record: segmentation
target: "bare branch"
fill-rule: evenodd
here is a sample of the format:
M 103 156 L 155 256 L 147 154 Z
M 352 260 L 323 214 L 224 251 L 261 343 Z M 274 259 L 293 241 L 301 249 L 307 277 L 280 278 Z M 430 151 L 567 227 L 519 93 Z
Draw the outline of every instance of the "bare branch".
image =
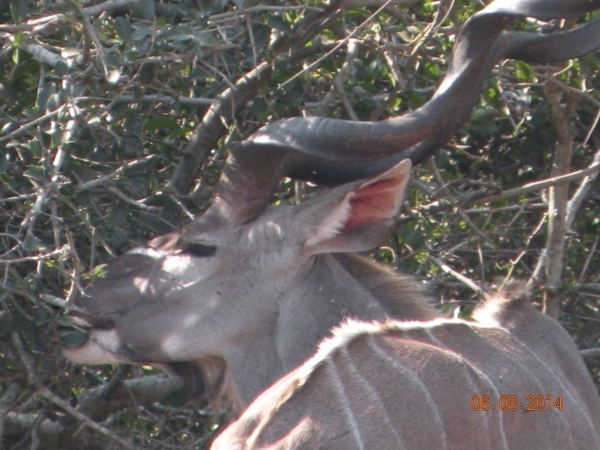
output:
M 279 6 L 261 5 L 259 6 L 251 7 L 220 14 L 216 14 L 208 17 L 210 21 L 215 21 L 233 17 L 236 17 L 257 12 L 278 12 L 297 11 L 310 10 L 318 12 L 322 12 L 325 10 L 322 8 L 314 7 L 306 5 L 290 6 Z
M 71 406 L 40 383 L 33 361 L 30 355 L 26 352 L 20 337 L 15 330 L 12 334 L 12 344 L 16 349 L 19 356 L 27 371 L 29 384 L 37 388 L 37 391 L 40 396 L 50 401 L 90 428 L 113 440 L 125 448 L 133 450 L 135 447 L 106 428 L 98 424 Z
M 82 183 L 78 184 L 75 189 L 76 192 L 80 192 L 94 188 L 108 183 L 120 175 L 124 173 L 128 170 L 137 166 L 145 164 L 155 159 L 155 155 L 150 155 L 143 158 L 137 159 L 126 163 L 111 173 L 101 177 Z
M 472 280 L 457 272 L 451 268 L 444 262 L 438 258 L 432 258 L 433 262 L 437 265 L 446 273 L 452 276 L 467 286 L 475 292 L 480 295 L 486 296 L 487 295 L 483 289 Z
M 91 16 L 98 15 L 104 12 L 119 8 L 132 7 L 136 5 L 141 0 L 109 0 L 109 1 L 93 6 L 87 7 L 82 10 L 87 14 Z
M 506 190 L 499 194 L 484 197 L 485 191 L 479 191 L 458 199 L 463 201 L 465 206 L 469 206 L 475 204 L 491 202 L 505 199 L 541 190 L 553 186 L 572 182 L 586 177 L 592 174 L 596 174 L 600 169 L 600 163 L 594 163 L 587 168 L 564 175 L 554 177 L 544 180 L 527 184 L 521 187 Z
M 178 96 L 180 97 L 174 97 L 166 95 L 146 95 L 139 97 L 131 95 L 121 95 L 116 101 L 120 103 L 157 103 L 172 104 L 179 103 L 194 106 L 210 106 L 217 100 L 208 98 L 197 98 Z
M 31 128 L 62 113 L 66 107 L 66 105 L 63 105 L 56 110 L 46 114 L 26 124 L 22 125 L 16 130 L 0 138 L 0 143 L 2 142 L 11 140 L 18 135 L 19 135 Z
M 567 233 L 570 233 L 577 212 L 580 206 L 591 186 L 593 181 L 597 178 L 598 173 L 597 171 L 585 177 L 582 181 L 579 187 L 567 204 L 567 211 L 565 221 L 565 228 Z M 593 163 L 589 166 L 600 166 L 600 150 L 594 155 Z
M 38 393 L 42 397 L 48 400 L 90 428 L 107 437 L 116 442 L 124 448 L 130 449 L 132 450 L 136 448 L 134 445 L 120 437 L 110 430 L 98 424 L 83 414 L 78 411 L 48 389 L 44 387 L 39 387 Z
M 120 199 L 126 203 L 137 208 L 148 211 L 156 211 L 160 210 L 160 207 L 150 206 L 146 205 L 141 201 L 132 199 L 126 195 L 116 188 L 111 186 L 107 189 L 114 194 Z
M 546 260 L 546 286 L 543 299 L 542 310 L 553 317 L 557 318 L 559 313 L 559 299 L 556 291 L 562 276 L 565 247 L 567 205 L 568 199 L 568 184 L 550 186 L 548 194 L 548 236 L 546 246 L 547 255 Z M 573 150 L 574 132 L 570 129 L 568 115 L 573 113 L 577 100 L 575 96 L 566 95 L 566 107 L 562 107 L 561 102 L 562 98 L 561 91 L 555 86 L 550 84 L 544 89 L 550 105 L 550 119 L 557 138 L 552 169 L 552 176 L 560 176 L 567 173 L 570 169 Z
M 195 175 L 206 156 L 213 148 L 224 130 L 221 117 L 230 117 L 233 112 L 242 106 L 253 96 L 256 89 L 264 82 L 269 79 L 273 69 L 267 62 L 263 62 L 236 82 L 235 89 L 228 88 L 211 107 L 204 117 L 186 148 L 169 186 L 181 194 L 187 193 Z
M 42 46 L 38 44 L 28 43 L 19 44 L 19 48 L 32 55 L 38 62 L 50 65 L 55 67 L 59 64 L 63 64 L 66 68 L 70 66 L 70 61 L 64 58 L 57 54 L 51 52 Z
M 581 350 L 580 353 L 583 358 L 583 359 L 587 361 L 600 359 L 600 348 L 595 348 L 591 349 Z

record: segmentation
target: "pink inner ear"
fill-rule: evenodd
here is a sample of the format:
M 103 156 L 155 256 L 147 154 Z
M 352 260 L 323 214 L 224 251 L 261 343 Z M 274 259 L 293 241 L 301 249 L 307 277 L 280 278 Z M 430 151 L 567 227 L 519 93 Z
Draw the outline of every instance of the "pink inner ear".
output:
M 380 222 L 384 220 L 393 218 L 399 209 L 403 196 L 398 194 L 398 189 L 403 190 L 403 186 L 406 182 L 405 177 L 400 177 L 396 176 L 376 181 L 361 188 L 354 192 L 350 199 L 351 209 L 350 215 L 343 231 L 344 233 L 353 231 L 355 229 L 362 226 Z

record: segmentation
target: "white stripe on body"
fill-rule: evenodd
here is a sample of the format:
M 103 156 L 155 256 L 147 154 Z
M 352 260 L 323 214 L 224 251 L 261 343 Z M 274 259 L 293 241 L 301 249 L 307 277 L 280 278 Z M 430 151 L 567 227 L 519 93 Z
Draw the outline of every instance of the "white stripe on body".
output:
M 563 382 L 557 374 L 534 352 L 518 339 L 513 335 L 513 340 L 525 349 L 539 361 L 556 380 L 560 384 L 562 392 L 568 396 L 571 402 L 578 408 L 581 413 L 585 418 L 588 424 L 595 435 L 595 440 L 598 445 L 597 448 L 600 448 L 600 437 L 597 433 L 594 425 L 591 418 L 586 410 L 582 406 L 582 402 L 574 398 L 572 394 L 572 389 L 567 388 Z M 570 432 L 571 436 L 572 438 L 572 432 Z
M 417 341 L 423 345 L 430 345 L 443 353 L 448 357 L 459 361 L 464 370 L 470 369 L 483 381 L 490 386 L 498 402 L 500 396 L 499 392 L 491 379 L 487 375 L 458 353 L 450 349 L 435 337 L 430 329 L 424 329 L 424 331 L 431 340 L 433 344 Z M 498 427 L 502 440 L 502 447 L 507 450 L 509 449 L 504 429 L 503 416 L 501 411 L 497 410 L 498 423 Z M 486 417 L 486 426 L 489 431 L 489 424 Z M 477 329 L 477 327 L 469 327 L 472 329 Z M 491 449 L 491 442 L 489 441 L 489 446 Z M 473 386 L 475 393 L 477 389 Z
M 345 346 L 342 350 L 342 354 L 345 359 L 350 371 L 350 375 L 355 378 L 367 393 L 373 403 L 377 405 L 381 405 L 380 411 L 381 411 L 383 421 L 393 434 L 395 439 L 399 445 L 398 449 L 404 449 L 405 447 L 399 434 L 392 422 L 390 417 L 386 410 L 383 402 L 375 390 L 366 378 L 360 374 L 352 360 L 352 358 Z
M 433 418 L 435 423 L 434 426 L 441 430 L 441 437 L 443 444 L 443 449 L 448 449 L 447 436 L 444 428 L 444 424 L 437 407 L 429 391 L 422 381 L 409 369 L 389 354 L 378 344 L 373 335 L 369 335 L 367 339 L 367 343 L 373 350 L 375 354 L 406 376 L 423 391 L 425 397 L 425 401 L 432 411 Z
M 359 428 L 353 413 L 341 379 L 334 364 L 328 357 L 325 366 L 325 370 L 326 370 L 341 404 L 343 413 L 350 428 L 350 430 L 357 444 L 359 450 L 366 450 L 364 444 L 362 437 L 361 437 Z

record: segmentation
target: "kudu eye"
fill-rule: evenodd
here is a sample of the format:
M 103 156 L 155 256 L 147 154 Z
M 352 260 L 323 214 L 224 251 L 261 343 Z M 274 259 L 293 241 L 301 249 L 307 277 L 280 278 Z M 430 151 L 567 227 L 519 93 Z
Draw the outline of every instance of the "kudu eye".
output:
M 209 245 L 198 243 L 190 243 L 185 250 L 185 251 L 197 257 L 202 257 L 204 258 L 214 256 L 216 253 L 216 246 Z

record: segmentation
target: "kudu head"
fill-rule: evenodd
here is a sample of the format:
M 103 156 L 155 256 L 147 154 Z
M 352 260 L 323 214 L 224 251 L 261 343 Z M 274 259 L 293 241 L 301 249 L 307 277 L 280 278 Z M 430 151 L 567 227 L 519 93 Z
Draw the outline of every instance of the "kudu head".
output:
M 212 391 L 222 387 L 235 407 L 244 405 L 276 378 L 299 364 L 313 352 L 318 341 L 334 326 L 348 317 L 382 320 L 395 313 L 352 279 L 335 260 L 328 260 L 327 253 L 363 251 L 373 248 L 386 239 L 394 225 L 410 175 L 410 161 L 404 160 L 379 176 L 363 181 L 351 182 L 325 192 L 297 206 L 270 206 L 249 221 L 235 215 L 232 211 L 244 209 L 244 199 L 226 201 L 219 194 L 207 213 L 195 219 L 179 233 L 156 238 L 145 247 L 134 249 L 110 262 L 106 277 L 93 284 L 88 294 L 76 300 L 76 310 L 71 313 L 76 323 L 88 328 L 89 340 L 82 348 L 64 350 L 64 355 L 74 362 L 91 364 L 120 362 L 165 364 L 181 375 L 187 376 L 192 366 L 199 371 L 191 377 L 197 389 Z M 359 299 L 352 299 L 352 294 L 362 289 L 365 294 Z M 411 308 L 419 310 L 428 317 L 427 307 L 419 305 Z M 415 297 L 408 285 L 406 294 Z
M 429 156 L 452 135 L 468 115 L 486 77 L 499 59 L 507 57 L 539 62 L 568 59 L 590 51 L 600 45 L 600 22 L 596 21 L 568 32 L 542 35 L 503 31 L 513 19 L 525 16 L 546 19 L 575 16 L 600 7 L 600 0 L 495 1 L 465 24 L 457 41 L 448 74 L 432 99 L 420 109 L 386 121 L 355 123 L 323 118 L 290 119 L 268 125 L 237 146 L 230 154 L 212 206 L 178 233 L 163 236 L 110 262 L 107 275 L 76 301 L 72 313 L 75 322 L 89 330 L 89 341 L 78 349 L 64 349 L 64 355 L 73 362 L 93 364 L 123 362 L 160 364 L 187 378 L 194 394 L 216 395 L 216 390 L 225 390 L 236 412 L 276 379 L 309 357 L 331 328 L 346 319 L 379 320 L 390 318 L 427 319 L 432 314 L 411 285 L 358 258 L 331 255 L 371 249 L 386 239 L 392 229 L 406 189 L 411 165 Z M 297 206 L 267 206 L 273 184 L 284 176 L 337 186 Z

